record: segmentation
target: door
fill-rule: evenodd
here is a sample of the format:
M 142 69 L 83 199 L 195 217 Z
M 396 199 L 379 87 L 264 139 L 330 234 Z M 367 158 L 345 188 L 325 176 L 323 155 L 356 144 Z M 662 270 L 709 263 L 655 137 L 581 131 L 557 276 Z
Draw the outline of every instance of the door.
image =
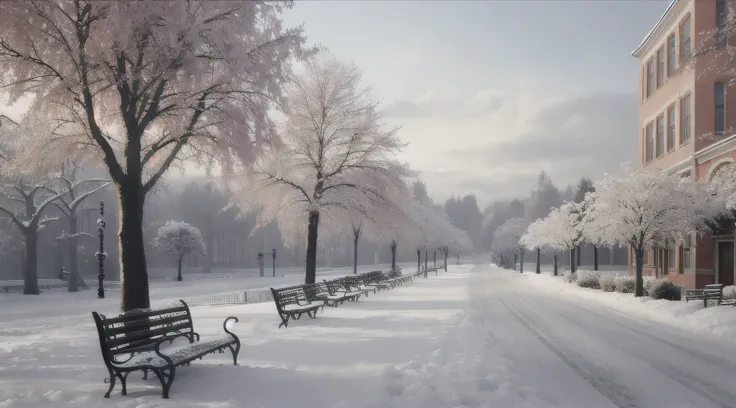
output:
M 734 284 L 734 242 L 731 241 L 718 242 L 718 283 L 722 284 L 726 286 Z

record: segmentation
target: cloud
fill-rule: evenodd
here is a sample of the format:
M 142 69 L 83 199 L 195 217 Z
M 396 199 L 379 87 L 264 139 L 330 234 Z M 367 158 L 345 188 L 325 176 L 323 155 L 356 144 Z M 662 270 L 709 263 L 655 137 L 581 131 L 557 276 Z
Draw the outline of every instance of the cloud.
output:
M 464 104 L 452 99 L 434 99 L 424 104 L 414 102 L 392 105 L 400 112 L 403 107 L 404 119 L 402 134 L 411 142 L 405 157 L 418 171 L 434 197 L 444 199 L 452 195 L 474 192 L 484 204 L 494 199 L 527 196 L 539 171 L 545 170 L 562 191 L 568 184 L 575 184 L 582 175 L 600 179 L 603 173 L 618 170 L 621 162 L 634 161 L 637 156 L 637 107 L 635 94 L 597 92 L 575 97 L 548 96 L 527 92 L 496 92 L 490 97 L 483 93 L 466 99 Z M 437 111 L 440 105 L 452 110 L 453 116 L 430 114 Z
M 432 92 L 428 92 L 411 101 L 406 100 L 393 102 L 384 107 L 383 111 L 386 116 L 396 119 L 436 118 L 453 119 L 462 119 L 472 117 L 476 117 L 494 113 L 503 107 L 504 97 L 500 94 L 480 93 L 475 98 L 460 98 L 462 97 L 438 99 Z

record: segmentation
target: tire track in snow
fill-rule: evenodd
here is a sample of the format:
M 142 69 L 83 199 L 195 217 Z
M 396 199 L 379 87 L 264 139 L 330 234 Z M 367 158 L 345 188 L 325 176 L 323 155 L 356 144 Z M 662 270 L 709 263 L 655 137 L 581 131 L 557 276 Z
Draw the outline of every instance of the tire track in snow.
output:
M 663 360 L 659 360 L 648 354 L 636 349 L 635 342 L 622 334 L 597 323 L 596 330 L 607 331 L 606 335 L 599 336 L 601 340 L 616 348 L 645 362 L 671 379 L 722 408 L 732 408 L 736 406 L 736 397 L 704 381 L 698 377 L 685 372 L 678 367 Z M 585 331 L 590 331 L 590 327 L 583 324 L 563 313 L 518 292 L 518 296 L 526 301 L 535 303 L 543 306 L 545 311 L 553 313 L 574 326 Z M 621 343 L 612 341 L 614 337 L 626 339 L 628 345 L 624 347 Z M 593 313 L 597 317 L 608 322 L 613 321 L 600 315 Z M 623 325 L 618 326 L 634 331 Z M 582 312 L 576 308 L 576 312 Z M 586 308 L 585 311 L 591 312 Z
M 636 399 L 631 391 L 625 386 L 616 382 L 610 378 L 610 374 L 604 369 L 587 361 L 562 344 L 558 339 L 550 335 L 544 335 L 534 327 L 527 315 L 520 311 L 500 297 L 496 296 L 499 302 L 504 305 L 511 315 L 515 318 L 529 331 L 579 375 L 591 384 L 594 388 L 615 405 L 620 408 L 637 408 Z

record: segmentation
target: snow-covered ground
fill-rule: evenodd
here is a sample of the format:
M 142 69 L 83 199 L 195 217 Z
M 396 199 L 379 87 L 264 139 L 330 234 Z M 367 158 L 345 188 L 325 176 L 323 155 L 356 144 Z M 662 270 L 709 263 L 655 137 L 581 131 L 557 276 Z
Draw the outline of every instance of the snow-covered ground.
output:
M 102 398 L 107 386 L 92 321 L 88 313 L 27 322 L 10 318 L 0 324 L 0 407 L 217 407 L 434 408 L 603 408 L 624 407 L 647 408 L 723 408 L 736 406 L 733 376 L 736 371 L 736 347 L 725 339 L 707 332 L 679 330 L 670 320 L 656 321 L 638 313 L 622 313 L 595 295 L 581 295 L 573 285 L 560 286 L 551 278 L 510 272 L 490 266 L 451 266 L 450 272 L 418 280 L 388 292 L 381 292 L 360 302 L 326 310 L 316 320 L 303 319 L 281 330 L 272 303 L 192 308 L 196 328 L 203 336 L 219 334 L 224 316 L 234 315 L 241 319 L 235 330 L 243 343 L 238 366 L 228 365 L 229 353 L 212 355 L 179 370 L 168 401 L 161 399 L 157 381 L 130 376 L 127 396 L 121 396 L 117 389 L 109 400 Z
M 626 294 L 582 288 L 574 284 L 566 283 L 562 277 L 554 277 L 549 274 L 543 273 L 539 275 L 532 273 L 524 273 L 520 278 L 528 281 L 529 284 L 534 286 L 534 290 L 560 294 L 562 296 L 573 296 L 608 307 L 613 311 L 633 317 L 645 318 L 686 330 L 698 333 L 706 332 L 726 338 L 730 340 L 736 339 L 736 307 L 732 306 L 717 307 L 713 304 L 705 309 L 702 301 L 679 301 L 655 300 L 648 297 L 635 298 L 632 294 Z M 627 275 L 626 271 L 617 273 Z

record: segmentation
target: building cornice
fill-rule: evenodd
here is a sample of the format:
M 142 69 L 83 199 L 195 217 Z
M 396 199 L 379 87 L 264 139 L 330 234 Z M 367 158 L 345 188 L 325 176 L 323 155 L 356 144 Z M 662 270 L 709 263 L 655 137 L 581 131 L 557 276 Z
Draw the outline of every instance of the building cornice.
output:
M 677 15 L 676 11 L 682 8 L 681 6 L 689 2 L 691 0 L 672 0 L 660 19 L 652 29 L 645 37 L 637 49 L 631 52 L 633 56 L 639 58 L 649 50 L 652 41 L 660 37 L 662 29 L 667 27 L 672 23 L 672 19 Z
M 699 162 L 706 162 L 712 160 L 732 151 L 736 150 L 736 133 L 735 133 L 717 142 L 703 148 L 693 154 L 687 158 L 663 170 L 667 173 L 671 174 L 683 172 L 691 167 L 693 160 L 697 160 Z

